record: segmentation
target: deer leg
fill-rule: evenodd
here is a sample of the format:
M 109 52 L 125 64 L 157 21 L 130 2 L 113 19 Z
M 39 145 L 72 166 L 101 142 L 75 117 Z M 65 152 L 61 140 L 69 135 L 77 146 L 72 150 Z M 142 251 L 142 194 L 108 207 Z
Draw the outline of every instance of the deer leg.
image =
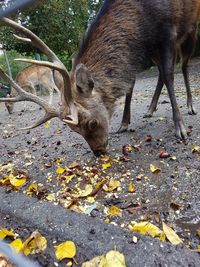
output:
M 50 95 L 49 93 L 50 96 L 49 99 L 49 104 L 52 104 L 53 98 L 54 88 L 49 88 Z
M 125 104 L 124 108 L 123 115 L 120 128 L 118 129 L 117 133 L 121 133 L 127 131 L 128 127 L 129 123 L 130 125 L 131 113 L 131 101 L 132 97 L 133 89 L 135 82 L 135 80 L 133 85 L 129 90 L 129 91 L 126 95 L 125 100 Z
M 189 79 L 188 66 L 188 62 L 193 52 L 194 48 L 195 38 L 195 34 L 193 34 L 185 41 L 181 47 L 182 66 L 182 71 L 186 88 L 187 96 L 187 100 L 188 114 L 193 115 L 197 114 L 193 105 L 192 95 L 190 87 Z
M 159 68 L 159 76 L 155 92 L 154 93 L 151 103 L 147 112 L 143 117 L 146 118 L 152 117 L 153 115 L 153 111 L 154 113 L 157 109 L 158 100 L 160 96 L 164 83 L 162 79 L 161 73 Z
M 170 43 L 170 41 L 163 44 L 163 48 L 160 53 L 161 55 L 161 74 L 164 82 L 167 88 L 172 108 L 174 124 L 175 124 L 175 132 L 177 137 L 181 139 L 187 139 L 187 133 L 184 124 L 176 99 L 174 89 L 174 71 L 175 51 L 175 46 L 172 40 Z

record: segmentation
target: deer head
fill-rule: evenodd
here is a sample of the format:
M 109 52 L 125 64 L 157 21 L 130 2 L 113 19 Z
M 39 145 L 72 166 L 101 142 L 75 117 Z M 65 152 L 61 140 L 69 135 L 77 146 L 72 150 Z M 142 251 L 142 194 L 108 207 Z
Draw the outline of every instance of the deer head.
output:
M 14 35 L 18 39 L 32 44 L 46 54 L 50 62 L 24 59 L 17 59 L 17 60 L 34 64 L 46 66 L 56 70 L 60 72 L 63 78 L 64 85 L 61 91 L 61 97 L 59 109 L 52 106 L 39 97 L 25 91 L 17 84 L 0 68 L 0 76 L 9 82 L 16 89 L 18 96 L 14 97 L 0 98 L 1 102 L 7 102 L 7 107 L 11 102 L 26 101 L 31 101 L 36 103 L 42 107 L 45 111 L 45 116 L 31 126 L 24 129 L 31 129 L 39 126 L 52 118 L 57 117 L 67 124 L 74 131 L 82 135 L 96 156 L 106 152 L 106 149 L 108 141 L 109 115 L 103 103 L 101 98 L 95 89 L 99 85 L 84 64 L 79 64 L 73 68 L 70 76 L 64 65 L 42 40 L 29 30 L 22 26 L 7 18 L 1 18 L 0 22 L 11 27 L 25 36 L 26 38 Z

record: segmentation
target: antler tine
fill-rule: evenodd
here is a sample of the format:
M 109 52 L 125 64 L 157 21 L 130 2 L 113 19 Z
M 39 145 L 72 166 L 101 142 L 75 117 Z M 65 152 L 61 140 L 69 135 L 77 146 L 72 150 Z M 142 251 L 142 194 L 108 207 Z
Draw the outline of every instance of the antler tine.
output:
M 48 57 L 50 61 L 54 63 L 54 65 L 49 65 L 49 67 L 56 69 L 60 72 L 63 78 L 64 84 L 63 92 L 60 93 L 64 96 L 63 97 L 62 102 L 63 100 L 65 106 L 69 108 L 69 112 L 71 116 L 76 123 L 77 124 L 78 123 L 78 119 L 77 110 L 74 104 L 71 89 L 71 83 L 69 74 L 67 70 L 64 65 L 55 54 L 42 40 L 29 30 L 13 21 L 5 17 L 0 19 L 2 23 L 13 28 L 27 37 L 28 38 L 18 37 L 17 35 L 17 38 L 23 41 L 30 42 L 36 47 L 42 51 Z M 33 63 L 36 64 L 38 63 Z
M 4 17 L 0 19 L 0 20 L 4 25 L 12 27 L 12 28 L 21 33 L 29 39 L 30 39 L 32 44 L 43 52 L 43 53 L 47 55 L 50 61 L 54 62 L 58 62 L 62 64 L 62 63 L 50 48 L 38 37 L 32 32 L 23 26 L 7 18 Z
M 55 117 L 55 115 L 54 117 L 52 113 L 52 115 L 50 114 L 45 113 L 44 117 L 39 120 L 32 125 L 29 126 L 24 128 L 20 128 L 20 130 L 29 130 L 37 127 L 43 124 L 49 120 Z

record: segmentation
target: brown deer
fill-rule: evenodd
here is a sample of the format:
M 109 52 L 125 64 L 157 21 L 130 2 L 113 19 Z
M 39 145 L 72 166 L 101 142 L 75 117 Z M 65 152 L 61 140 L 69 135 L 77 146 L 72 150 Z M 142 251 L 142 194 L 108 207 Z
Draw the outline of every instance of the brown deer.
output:
M 49 104 L 52 104 L 54 90 L 59 94 L 60 94 L 59 87 L 60 89 L 62 85 L 63 87 L 63 82 L 62 77 L 59 72 L 55 71 L 53 72 L 50 68 L 42 66 L 34 65 L 30 65 L 19 72 L 16 77 L 15 82 L 20 86 L 26 91 L 36 95 L 36 86 L 41 85 L 43 85 L 48 91 L 50 96 L 49 100 Z M 13 102 L 5 102 L 6 107 L 10 115 L 13 112 L 14 104 Z M 16 90 L 12 86 L 10 95 L 7 95 L 7 97 L 16 97 L 18 94 Z
M 46 112 L 44 117 L 34 124 L 31 128 L 38 126 L 50 119 L 54 117 L 58 117 L 65 122 L 75 131 L 82 135 L 88 143 L 93 151 L 97 155 L 106 152 L 110 120 L 118 99 L 128 93 L 133 86 L 137 73 L 145 69 L 147 60 L 151 59 L 158 64 L 161 73 L 162 79 L 167 88 L 171 102 L 175 127 L 175 132 L 178 138 L 186 139 L 187 135 L 183 120 L 179 110 L 174 91 L 174 64 L 176 56 L 177 47 L 186 45 L 192 37 L 196 31 L 197 24 L 200 14 L 200 0 L 167 0 L 163 1 L 159 0 L 114 0 L 106 0 L 97 16 L 86 33 L 80 46 L 77 54 L 70 75 L 64 66 L 52 51 L 34 34 L 20 25 L 6 18 L 2 18 L 2 23 L 11 27 L 25 36 L 26 38 L 18 37 L 20 39 L 31 43 L 42 51 L 49 58 L 50 62 L 40 62 L 28 60 L 23 61 L 45 66 L 58 70 L 62 75 L 64 82 L 63 90 L 61 90 L 61 105 L 59 109 L 52 106 L 42 99 L 24 91 L 1 70 L 1 76 L 11 83 L 15 88 L 19 94 L 19 96 L 9 99 L 10 102 L 27 100 L 35 102 L 44 108 Z M 0 101 L 7 101 L 7 98 L 2 98 Z

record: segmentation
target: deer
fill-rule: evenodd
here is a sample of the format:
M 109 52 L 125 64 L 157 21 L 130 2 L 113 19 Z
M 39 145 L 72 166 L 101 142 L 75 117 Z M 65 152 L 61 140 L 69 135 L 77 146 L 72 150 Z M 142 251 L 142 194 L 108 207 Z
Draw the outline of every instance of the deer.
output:
M 26 92 L 19 86 L 1 69 L 0 75 L 16 89 L 19 96 L 12 98 L 0 98 L 1 103 L 7 101 L 12 102 L 28 100 L 36 103 L 45 109 L 45 115 L 38 121 L 25 129 L 34 128 L 55 117 L 67 124 L 72 130 L 82 135 L 96 156 L 107 153 L 110 120 L 120 98 L 127 95 L 133 87 L 137 74 L 145 69 L 147 61 L 152 60 L 158 64 L 161 74 L 163 83 L 166 85 L 171 104 L 176 137 L 183 140 L 187 139 L 187 132 L 179 109 L 174 90 L 174 64 L 176 56 L 177 47 L 186 46 L 189 41 L 196 31 L 198 20 L 200 16 L 200 0 L 154 0 L 150 1 L 146 0 L 105 0 L 98 14 L 87 30 L 79 47 L 70 73 L 50 48 L 38 37 L 27 29 L 7 18 L 2 18 L 1 23 L 12 28 L 21 34 L 18 39 L 32 44 L 48 57 L 49 61 L 38 62 L 28 59 L 20 59 L 20 61 L 46 66 L 59 71 L 63 77 L 64 85 L 61 91 L 61 102 L 58 109 L 37 96 Z
M 55 71 L 47 67 L 35 65 L 34 64 L 25 68 L 19 72 L 18 73 L 15 80 L 17 84 L 23 88 L 24 90 L 33 94 L 36 95 L 36 86 L 41 85 L 42 85 L 48 90 L 49 94 L 49 104 L 52 104 L 54 89 L 59 95 L 60 93 L 60 89 L 63 85 L 62 77 L 59 72 Z M 14 107 L 14 103 L 12 102 L 5 102 L 5 105 L 10 115 L 11 114 L 12 114 Z M 11 90 L 10 94 L 7 94 L 7 97 L 16 97 L 18 94 L 14 87 L 12 87 Z

